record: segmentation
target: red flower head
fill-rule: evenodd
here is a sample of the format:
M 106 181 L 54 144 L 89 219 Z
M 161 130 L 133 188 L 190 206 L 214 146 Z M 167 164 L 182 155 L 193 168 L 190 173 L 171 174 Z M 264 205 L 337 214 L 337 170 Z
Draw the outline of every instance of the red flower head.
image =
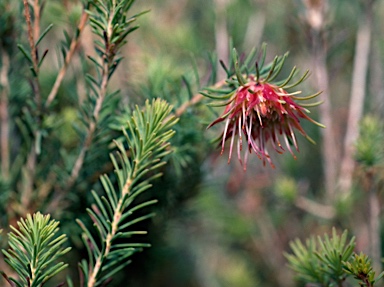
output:
M 296 71 L 295 67 L 290 76 L 281 84 L 273 84 L 269 82 L 276 77 L 280 70 L 286 56 L 276 58 L 265 73 L 266 75 L 265 79 L 260 77 L 259 69 L 256 64 L 256 75 L 249 74 L 245 77 L 239 73 L 240 68 L 236 67 L 236 77 L 229 78 L 226 82 L 228 86 L 232 85 L 235 89 L 222 97 L 214 96 L 204 93 L 207 97 L 229 99 L 225 104 L 225 109 L 222 115 L 208 126 L 208 128 L 220 122 L 225 122 L 225 126 L 221 138 L 222 153 L 223 153 L 226 141 L 230 140 L 229 158 L 228 162 L 231 160 L 233 149 L 237 149 L 237 156 L 246 169 L 248 155 L 253 152 L 265 163 L 267 161 L 274 167 L 267 149 L 267 143 L 270 142 L 274 150 L 279 153 L 284 153 L 286 148 L 295 157 L 291 147 L 292 144 L 298 152 L 299 151 L 295 134 L 296 130 L 311 141 L 301 126 L 300 122 L 301 118 L 322 126 L 307 116 L 307 109 L 293 100 L 307 100 L 315 97 L 320 93 L 310 96 L 300 98 L 296 96 L 302 92 L 300 91 L 289 93 L 284 89 L 295 86 L 302 82 L 307 76 L 308 72 L 296 83 L 288 86 L 289 83 Z M 245 151 L 242 157 L 243 144 L 245 143 Z M 238 85 L 233 85 L 237 81 Z M 277 68 L 277 72 L 273 71 Z

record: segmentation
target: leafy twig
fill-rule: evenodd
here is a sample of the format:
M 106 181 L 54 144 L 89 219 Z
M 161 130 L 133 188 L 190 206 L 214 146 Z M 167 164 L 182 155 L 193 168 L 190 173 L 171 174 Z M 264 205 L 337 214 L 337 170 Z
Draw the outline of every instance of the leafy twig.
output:
M 102 73 L 102 78 L 100 90 L 93 113 L 93 119 L 90 121 L 86 136 L 79 154 L 76 160 L 66 186 L 68 190 L 73 186 L 75 182 L 79 175 L 81 169 L 84 163 L 85 156 L 92 143 L 93 137 L 97 127 L 97 123 L 100 111 L 107 92 L 107 88 L 110 69 L 109 71 L 109 63 L 104 61 Z
M 95 1 L 97 13 L 87 11 L 90 16 L 91 25 L 93 29 L 93 33 L 101 38 L 102 42 L 98 40 L 95 41 L 97 51 L 100 57 L 101 63 L 97 62 L 95 58 L 89 58 L 95 63 L 98 70 L 99 79 L 88 77 L 89 82 L 95 97 L 95 102 L 92 113 L 90 116 L 86 133 L 85 138 L 66 185 L 66 190 L 68 190 L 73 186 L 77 179 L 84 162 L 86 154 L 92 143 L 98 124 L 100 113 L 105 99 L 107 95 L 107 88 L 109 80 L 115 70 L 121 59 L 116 56 L 123 45 L 127 36 L 139 27 L 129 27 L 140 14 L 127 19 L 126 14 L 134 1 L 124 1 L 120 2 L 112 1 L 108 11 L 101 1 Z
M 70 45 L 69 50 L 66 55 L 63 66 L 61 68 L 58 74 L 54 84 L 48 96 L 47 100 L 45 104 L 46 108 L 47 106 L 48 108 L 55 98 L 58 92 L 60 86 L 63 80 L 70 62 L 71 62 L 73 56 L 79 44 L 80 36 L 82 32 L 83 31 L 88 19 L 88 14 L 84 8 L 81 16 L 79 24 L 78 25 L 75 37 L 72 40 Z
M 49 215 L 44 215 L 37 213 L 32 216 L 28 214 L 26 219 L 21 219 L 18 223 L 18 229 L 11 226 L 12 232 L 8 233 L 9 239 L 9 244 L 10 248 L 2 251 L 5 256 L 5 260 L 19 276 L 21 283 L 14 278 L 9 278 L 3 275 L 8 282 L 12 281 L 19 287 L 23 286 L 42 287 L 48 280 L 68 266 L 62 262 L 58 263 L 52 263 L 70 250 L 70 248 L 62 248 L 67 239 L 65 235 L 55 236 L 59 230 L 58 226 L 59 222 L 52 220 Z
M 115 239 L 129 237 L 134 234 L 145 234 L 145 232 L 135 231 L 126 231 L 126 228 L 133 224 L 151 217 L 152 214 L 145 215 L 127 222 L 126 220 L 134 211 L 157 202 L 156 200 L 145 202 L 128 209 L 136 197 L 144 191 L 151 187 L 150 181 L 162 175 L 157 169 L 165 164 L 163 157 L 171 152 L 168 142 L 175 132 L 170 129 L 178 120 L 169 115 L 171 107 L 162 100 L 155 100 L 151 103 L 146 102 L 145 110 L 136 109 L 127 124 L 129 129 L 124 134 L 131 153 L 129 158 L 122 142 L 115 142 L 118 149 L 117 157 L 111 156 L 118 180 L 119 191 L 115 190 L 108 176 L 100 177 L 107 196 L 101 198 L 94 192 L 96 204 L 88 211 L 98 232 L 103 245 L 99 248 L 96 239 L 80 220 L 78 222 L 84 231 L 83 238 L 88 248 L 90 259 L 90 267 L 82 263 L 81 267 L 88 287 L 98 286 L 110 278 L 110 276 L 130 262 L 126 258 L 146 245 L 140 244 L 116 244 Z
M 336 233 L 336 229 L 333 228 L 331 238 L 327 233 L 322 237 L 318 236 L 317 243 L 314 237 L 307 239 L 304 245 L 298 238 L 290 243 L 293 254 L 284 254 L 288 260 L 290 268 L 295 271 L 297 279 L 309 285 L 320 286 L 343 286 L 343 283 L 348 275 L 345 271 L 346 262 L 351 261 L 353 252 L 355 245 L 355 239 L 353 236 L 348 242 L 348 232 L 345 230 L 341 236 Z

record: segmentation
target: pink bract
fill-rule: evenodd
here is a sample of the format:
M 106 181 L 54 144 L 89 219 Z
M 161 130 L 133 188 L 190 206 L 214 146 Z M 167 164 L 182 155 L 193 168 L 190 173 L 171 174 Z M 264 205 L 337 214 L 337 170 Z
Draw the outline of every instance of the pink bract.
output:
M 285 147 L 295 157 L 291 148 L 291 144 L 299 151 L 295 134 L 295 130 L 298 130 L 303 136 L 308 137 L 300 123 L 300 119 L 304 119 L 317 123 L 306 115 L 306 109 L 295 102 L 291 97 L 301 92 L 289 93 L 279 87 L 269 83 L 251 81 L 237 89 L 227 105 L 222 115 L 208 126 L 210 127 L 220 122 L 225 122 L 225 126 L 222 136 L 222 140 L 221 144 L 222 148 L 221 154 L 223 154 L 226 140 L 230 140 L 230 145 L 228 162 L 230 162 L 234 146 L 236 146 L 237 154 L 238 158 L 246 170 L 248 155 L 253 151 L 265 164 L 267 160 L 273 168 L 274 167 L 267 149 L 267 143 L 270 142 L 274 150 L 280 154 L 285 152 Z M 247 149 L 242 153 L 244 143 Z M 281 142 L 284 141 L 284 148 Z

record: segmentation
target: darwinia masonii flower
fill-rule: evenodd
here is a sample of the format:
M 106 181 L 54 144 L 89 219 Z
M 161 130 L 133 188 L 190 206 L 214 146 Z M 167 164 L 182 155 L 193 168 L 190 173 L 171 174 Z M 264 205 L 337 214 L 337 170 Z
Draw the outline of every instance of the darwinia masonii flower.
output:
M 295 96 L 301 93 L 300 91 L 289 93 L 283 88 L 295 86 L 306 78 L 307 73 L 294 85 L 287 85 L 295 71 L 295 68 L 290 76 L 282 85 L 272 84 L 267 81 L 271 76 L 276 65 L 278 58 L 276 58 L 264 81 L 255 75 L 248 75 L 246 79 L 237 72 L 237 77 L 239 84 L 237 88 L 228 94 L 229 99 L 226 103 L 225 109 L 222 115 L 210 124 L 208 128 L 221 122 L 225 123 L 224 130 L 222 134 L 221 144 L 223 153 L 226 140 L 230 141 L 229 154 L 228 163 L 231 159 L 233 150 L 237 150 L 237 155 L 246 170 L 246 165 L 249 154 L 253 152 L 265 163 L 267 161 L 273 166 L 267 147 L 268 142 L 277 153 L 284 153 L 286 148 L 295 158 L 291 145 L 298 151 L 298 146 L 295 133 L 297 131 L 310 140 L 300 123 L 301 118 L 322 126 L 305 114 L 308 112 L 304 105 L 300 105 L 293 100 L 305 100 L 316 97 L 319 93 L 311 96 L 298 98 L 300 97 Z M 245 148 L 245 152 L 241 151 Z

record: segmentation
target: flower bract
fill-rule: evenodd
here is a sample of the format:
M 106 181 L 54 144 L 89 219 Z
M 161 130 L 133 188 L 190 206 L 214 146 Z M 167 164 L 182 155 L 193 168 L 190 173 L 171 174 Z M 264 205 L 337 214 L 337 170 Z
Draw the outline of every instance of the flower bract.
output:
M 258 70 L 256 75 L 250 74 L 244 76 L 238 71 L 231 81 L 227 81 L 228 85 L 235 88 L 226 94 L 224 103 L 225 109 L 221 116 L 211 123 L 208 128 L 224 121 L 224 129 L 221 135 L 221 153 L 223 154 L 226 142 L 229 141 L 229 151 L 228 162 L 230 162 L 233 152 L 237 153 L 237 157 L 246 169 L 247 162 L 249 154 L 254 153 L 265 163 L 269 162 L 272 167 L 274 167 L 268 149 L 271 146 L 273 150 L 280 154 L 284 153 L 287 149 L 296 159 L 293 148 L 299 151 L 296 135 L 297 132 L 312 141 L 302 127 L 301 120 L 308 120 L 318 125 L 322 126 L 307 115 L 308 111 L 305 106 L 317 105 L 320 103 L 310 104 L 299 104 L 298 101 L 312 99 L 321 93 L 319 93 L 306 97 L 297 97 L 302 91 L 287 92 L 286 87 L 291 88 L 304 80 L 308 73 L 306 73 L 297 83 L 289 85 L 288 84 L 296 70 L 294 69 L 290 76 L 281 85 L 272 83 L 268 80 L 275 77 L 274 70 L 279 69 L 278 65 L 282 65 L 284 59 L 275 58 L 266 74 L 266 78 L 261 78 Z

